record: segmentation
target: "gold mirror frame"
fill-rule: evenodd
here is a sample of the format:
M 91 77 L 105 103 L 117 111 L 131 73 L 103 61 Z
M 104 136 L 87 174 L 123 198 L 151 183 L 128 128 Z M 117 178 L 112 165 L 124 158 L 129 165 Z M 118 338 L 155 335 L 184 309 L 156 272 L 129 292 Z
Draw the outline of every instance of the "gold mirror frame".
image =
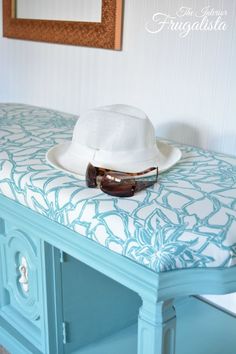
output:
M 47 20 L 26 19 L 16 18 L 16 0 L 3 0 L 3 37 L 28 40 L 64 44 L 119 50 L 121 49 L 122 15 L 123 9 L 123 0 L 102 0 L 102 18 L 101 22 L 85 22 L 69 21 Z

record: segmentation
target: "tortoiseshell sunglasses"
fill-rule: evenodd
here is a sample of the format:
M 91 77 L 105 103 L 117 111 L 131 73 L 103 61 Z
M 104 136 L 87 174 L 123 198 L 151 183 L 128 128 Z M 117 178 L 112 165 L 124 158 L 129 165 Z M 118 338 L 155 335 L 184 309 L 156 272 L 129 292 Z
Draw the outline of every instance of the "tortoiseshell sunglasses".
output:
M 152 167 L 144 171 L 135 173 L 129 173 L 111 170 L 94 166 L 89 162 L 86 172 L 86 183 L 89 188 L 94 188 L 99 187 L 103 192 L 112 196 L 121 197 L 130 197 L 134 195 L 134 193 L 142 190 L 146 188 L 151 186 L 157 182 L 158 172 L 158 167 Z M 150 175 L 150 172 L 155 171 L 153 170 L 157 170 L 155 174 Z

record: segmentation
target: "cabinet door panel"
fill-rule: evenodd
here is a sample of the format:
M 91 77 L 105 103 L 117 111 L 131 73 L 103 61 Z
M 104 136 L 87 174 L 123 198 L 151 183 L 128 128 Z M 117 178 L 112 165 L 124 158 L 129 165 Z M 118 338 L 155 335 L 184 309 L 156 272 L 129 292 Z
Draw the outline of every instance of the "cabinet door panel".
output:
M 75 352 L 81 348 L 103 339 L 108 336 L 130 326 L 137 322 L 139 308 L 141 305 L 141 298 L 135 293 L 101 273 L 68 255 L 65 253 L 61 265 L 61 276 L 63 320 L 65 328 L 64 349 L 65 353 L 71 353 Z
M 42 344 L 41 329 L 41 283 L 41 276 L 40 272 L 41 268 L 41 243 L 39 239 L 35 237 L 27 227 L 18 226 L 16 222 L 10 219 L 5 219 L 1 218 L 0 221 L 0 308 L 0 320 L 4 321 L 18 332 L 20 336 L 30 340 L 30 341 L 36 348 L 40 348 Z

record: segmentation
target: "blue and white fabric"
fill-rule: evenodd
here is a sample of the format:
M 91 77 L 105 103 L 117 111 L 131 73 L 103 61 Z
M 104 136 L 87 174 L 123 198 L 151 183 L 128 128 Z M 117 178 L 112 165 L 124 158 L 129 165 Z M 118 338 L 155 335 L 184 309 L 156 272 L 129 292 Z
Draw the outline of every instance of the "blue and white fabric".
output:
M 160 272 L 177 269 L 205 267 L 230 267 L 236 264 L 236 157 L 210 152 L 194 147 L 174 144 L 182 149 L 183 156 L 181 161 L 170 170 L 160 175 L 156 185 L 129 198 L 115 198 L 102 193 L 100 189 L 88 189 L 84 181 L 56 169 L 47 164 L 45 158 L 46 151 L 54 145 L 71 139 L 73 130 L 77 117 L 51 110 L 18 104 L 0 104 L 0 193 L 45 216 L 75 231 L 75 237 L 86 237 L 113 251 L 131 259 L 156 272 Z

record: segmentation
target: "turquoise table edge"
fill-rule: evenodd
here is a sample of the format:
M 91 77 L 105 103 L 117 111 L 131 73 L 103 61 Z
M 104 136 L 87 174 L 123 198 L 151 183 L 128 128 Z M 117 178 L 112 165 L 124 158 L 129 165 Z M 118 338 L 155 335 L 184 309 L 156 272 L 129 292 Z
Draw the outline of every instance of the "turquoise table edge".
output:
M 197 268 L 183 269 L 157 273 L 135 262 L 108 249 L 62 225 L 55 222 L 42 215 L 36 213 L 30 209 L 4 196 L 0 196 L 0 203 L 1 217 L 13 217 L 19 226 L 25 226 L 26 223 L 32 227 L 35 235 L 46 242 L 90 266 L 98 271 L 126 286 L 139 294 L 142 298 L 146 298 L 152 301 L 163 301 L 175 297 L 179 297 L 191 295 L 210 294 L 224 294 L 236 292 L 236 265 L 229 268 Z

